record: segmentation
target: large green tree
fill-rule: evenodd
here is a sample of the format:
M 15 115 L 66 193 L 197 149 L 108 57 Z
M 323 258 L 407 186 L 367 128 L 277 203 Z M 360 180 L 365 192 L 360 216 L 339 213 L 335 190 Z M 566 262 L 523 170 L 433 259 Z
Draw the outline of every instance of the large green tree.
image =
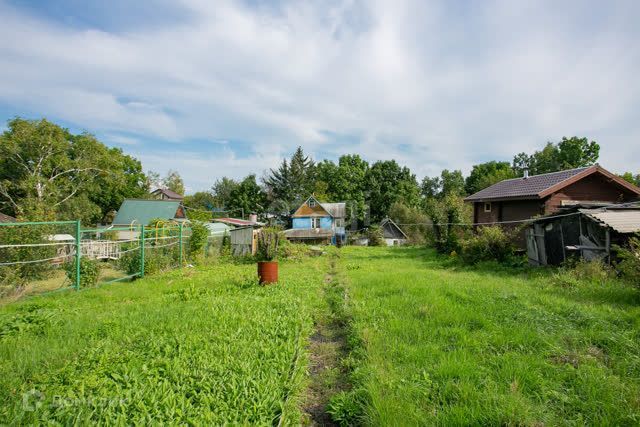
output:
M 575 136 L 569 138 L 563 137 L 561 141 L 557 143 L 548 142 L 546 146 L 540 151 L 536 151 L 532 154 L 520 153 L 514 156 L 513 167 L 518 175 L 522 175 L 524 169 L 528 168 L 530 173 L 535 174 L 540 174 L 593 165 L 598 160 L 600 147 L 595 141 L 590 141 L 586 138 L 579 138 Z
M 313 161 L 309 156 L 305 155 L 302 148 L 298 147 L 288 162 L 285 158 L 277 169 L 271 169 L 263 181 L 266 187 L 269 197 L 272 202 L 293 206 L 301 202 L 314 192 L 315 186 L 315 165 Z
M 246 177 L 240 182 L 238 186 L 231 191 L 229 203 L 227 208 L 231 211 L 240 213 L 244 213 L 245 216 L 251 212 L 261 214 L 265 212 L 267 201 L 267 196 L 263 189 L 258 185 L 255 174 L 251 174 Z
M 110 149 L 88 133 L 73 135 L 67 130 L 46 120 L 28 120 L 17 118 L 8 122 L 8 129 L 0 137 L 0 202 L 6 212 L 29 219 L 81 219 L 85 224 L 99 221 L 108 212 L 118 207 L 125 197 L 141 197 L 146 191 L 146 178 L 138 161 L 116 149 Z
M 230 202 L 232 192 L 238 187 L 239 183 L 235 180 L 231 178 L 225 177 L 220 178 L 222 179 L 217 179 L 213 185 L 211 190 L 214 198 L 214 206 L 218 208 L 227 208 Z
M 185 194 L 185 189 L 184 182 L 180 175 L 178 171 L 174 170 L 169 170 L 164 178 L 162 182 L 164 187 L 178 194 L 183 195 Z
M 465 194 L 465 182 L 461 170 L 456 170 L 450 171 L 446 169 L 441 172 L 440 177 L 424 177 L 421 186 L 421 193 L 423 197 L 427 199 L 432 198 L 441 198 L 447 195 L 461 196 Z
M 402 202 L 408 206 L 416 206 L 419 202 L 419 196 L 420 190 L 415 177 L 407 167 L 402 167 L 394 160 L 375 162 L 367 172 L 365 180 L 371 217 L 372 221 L 376 222 L 381 220 L 388 215 L 391 205 L 396 202 Z
M 467 194 L 473 194 L 496 183 L 506 179 L 514 178 L 516 175 L 510 163 L 505 161 L 491 161 L 479 164 L 473 166 L 470 174 L 465 181 L 465 190 Z

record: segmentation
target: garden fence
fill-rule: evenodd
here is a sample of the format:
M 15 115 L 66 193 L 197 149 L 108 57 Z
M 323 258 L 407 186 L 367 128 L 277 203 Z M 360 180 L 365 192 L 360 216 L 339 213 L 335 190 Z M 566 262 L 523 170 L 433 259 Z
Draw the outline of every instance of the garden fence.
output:
M 180 268 L 190 262 L 197 254 L 191 253 L 190 243 L 191 229 L 187 224 L 179 223 L 159 224 L 155 226 L 138 225 L 100 228 L 82 228 L 80 221 L 51 221 L 47 222 L 16 222 L 0 223 L 0 298 L 67 290 L 79 290 L 85 287 L 134 279 L 158 271 Z M 218 255 L 221 239 L 210 238 L 202 252 L 205 257 Z

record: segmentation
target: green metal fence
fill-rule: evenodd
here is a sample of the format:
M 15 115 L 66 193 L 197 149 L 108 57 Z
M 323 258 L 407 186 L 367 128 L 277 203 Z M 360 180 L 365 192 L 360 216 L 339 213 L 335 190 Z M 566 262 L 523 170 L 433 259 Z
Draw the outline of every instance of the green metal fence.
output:
M 189 252 L 191 228 L 185 223 L 160 224 L 156 226 L 139 225 L 123 227 L 93 228 L 82 228 L 80 221 L 52 221 L 48 222 L 24 222 L 0 223 L 0 298 L 4 298 L 13 293 L 18 295 L 35 294 L 72 289 L 80 290 L 91 276 L 91 285 L 102 284 L 131 280 L 151 272 L 180 268 L 190 262 L 195 255 Z M 211 244 L 207 244 L 203 256 L 212 255 Z

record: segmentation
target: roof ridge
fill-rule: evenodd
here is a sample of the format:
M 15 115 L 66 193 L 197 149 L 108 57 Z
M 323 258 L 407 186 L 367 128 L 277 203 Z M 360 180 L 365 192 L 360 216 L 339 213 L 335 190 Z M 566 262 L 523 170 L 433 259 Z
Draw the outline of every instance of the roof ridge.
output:
M 573 171 L 584 170 L 592 167 L 596 167 L 596 165 L 590 165 L 592 166 L 587 166 L 576 168 L 560 170 L 561 171 L 548 172 L 540 174 L 533 175 L 529 175 L 528 179 L 535 177 L 556 174 Z M 520 176 L 522 177 L 518 177 L 506 179 L 500 182 L 510 181 L 515 180 L 520 180 L 524 178 L 524 177 Z

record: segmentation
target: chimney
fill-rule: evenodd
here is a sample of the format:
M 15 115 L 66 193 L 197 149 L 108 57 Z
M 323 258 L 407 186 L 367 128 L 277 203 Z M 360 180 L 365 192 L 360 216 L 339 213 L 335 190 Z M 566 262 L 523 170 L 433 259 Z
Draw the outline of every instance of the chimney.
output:
M 255 222 L 253 223 L 257 222 L 257 214 L 253 213 L 249 215 L 249 221 L 251 222 Z
M 524 176 L 523 174 L 523 179 L 527 179 L 529 176 L 529 171 L 528 167 L 525 167 L 523 170 Z

